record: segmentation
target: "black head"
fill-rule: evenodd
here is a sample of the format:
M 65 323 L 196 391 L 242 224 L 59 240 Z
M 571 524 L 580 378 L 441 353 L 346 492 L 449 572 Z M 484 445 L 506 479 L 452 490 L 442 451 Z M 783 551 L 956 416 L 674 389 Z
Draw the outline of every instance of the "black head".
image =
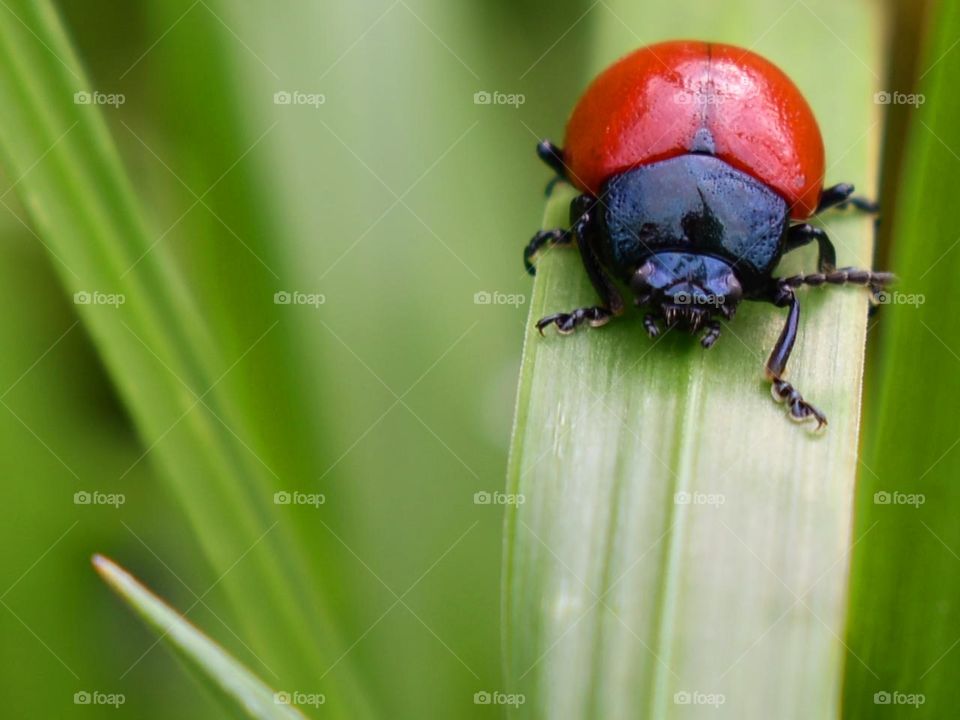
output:
M 677 326 L 694 333 L 702 329 L 711 318 L 718 315 L 731 320 L 743 295 L 743 288 L 728 262 L 712 256 L 690 252 L 663 251 L 651 254 L 632 276 L 630 283 L 638 305 L 649 305 L 654 315 L 661 317 L 668 326 Z

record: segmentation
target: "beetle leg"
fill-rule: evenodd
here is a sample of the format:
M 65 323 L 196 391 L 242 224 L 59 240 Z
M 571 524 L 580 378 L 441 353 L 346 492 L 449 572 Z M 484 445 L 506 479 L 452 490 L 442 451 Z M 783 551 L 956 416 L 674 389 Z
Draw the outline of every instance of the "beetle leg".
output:
M 660 329 L 658 325 L 658 317 L 652 313 L 649 313 L 645 315 L 643 322 L 645 328 L 650 338 L 654 339 L 660 335 Z
M 845 182 L 823 189 L 816 213 L 819 213 L 831 208 L 844 209 L 850 205 L 864 212 L 875 214 L 879 212 L 879 205 L 875 202 L 859 196 L 852 196 L 855 187 L 851 184 Z
M 785 278 L 781 281 L 784 285 L 795 288 L 805 285 L 817 287 L 826 284 L 836 285 L 851 284 L 869 287 L 874 294 L 879 293 L 884 287 L 888 286 L 896 281 L 896 276 L 889 272 L 877 272 L 849 267 L 845 267 L 826 272 L 798 275 Z
M 559 229 L 541 230 L 536 233 L 525 248 L 523 254 L 524 267 L 530 275 L 535 275 L 535 268 L 532 261 L 537 252 L 545 246 L 567 245 L 573 242 L 573 235 L 568 231 Z
M 816 419 L 818 430 L 827 424 L 827 419 L 817 408 L 804 400 L 802 396 L 783 376 L 796 339 L 799 321 L 799 303 L 792 288 L 781 281 L 775 287 L 776 296 L 771 300 L 779 307 L 788 306 L 788 315 L 785 325 L 765 366 L 765 374 L 772 384 L 771 389 L 774 399 L 788 404 L 791 419 L 800 422 L 812 417 Z
M 537 146 L 537 153 L 541 160 L 557 173 L 561 177 L 566 179 L 567 175 L 564 160 L 563 150 L 549 140 L 545 139 L 539 142 Z
M 818 244 L 819 249 L 818 262 L 818 271 L 825 272 L 833 270 L 836 266 L 836 252 L 832 242 L 824 230 L 808 224 L 802 224 L 789 227 L 785 253 L 808 244 L 815 240 Z
M 721 334 L 721 326 L 719 322 L 715 321 L 710 321 L 706 327 L 706 331 L 700 341 L 704 349 L 708 349 L 712 347 Z
M 536 327 L 542 333 L 544 328 L 555 323 L 560 334 L 568 334 L 584 321 L 589 321 L 590 325 L 596 327 L 606 324 L 612 317 L 622 314 L 624 307 L 623 298 L 600 264 L 590 244 L 591 235 L 594 231 L 594 199 L 586 195 L 580 195 L 571 202 L 571 215 L 574 220 L 572 233 L 576 238 L 585 270 L 601 300 L 602 305 L 579 308 L 567 313 L 556 313 L 545 317 L 537 322 Z
M 535 325 L 542 336 L 544 328 L 551 324 L 556 324 L 558 333 L 566 335 L 573 332 L 576 327 L 586 320 L 593 327 L 598 327 L 607 323 L 613 315 L 607 308 L 599 306 L 577 308 L 569 313 L 557 313 L 543 317 Z

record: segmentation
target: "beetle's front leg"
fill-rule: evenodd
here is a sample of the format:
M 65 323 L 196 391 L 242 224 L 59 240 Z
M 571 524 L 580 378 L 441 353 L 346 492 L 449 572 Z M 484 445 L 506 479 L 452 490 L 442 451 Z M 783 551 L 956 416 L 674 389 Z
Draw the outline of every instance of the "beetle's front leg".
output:
M 783 376 L 796 339 L 799 321 L 799 303 L 792 288 L 779 280 L 774 287 L 774 296 L 769 299 L 779 307 L 788 306 L 788 315 L 785 325 L 765 366 L 765 372 L 772 385 L 771 389 L 775 400 L 787 403 L 790 411 L 790 418 L 798 422 L 812 418 L 816 419 L 818 430 L 827 424 L 827 419 L 817 408 L 804 400 L 802 396 Z
M 541 230 L 536 233 L 525 248 L 523 255 L 524 266 L 527 272 L 531 275 L 535 275 L 535 267 L 532 260 L 542 247 L 559 245 L 561 246 L 570 244 L 573 240 L 573 235 L 568 231 L 559 229 Z
M 564 335 L 572 333 L 577 326 L 587 320 L 592 327 L 598 327 L 604 325 L 613 317 L 613 313 L 604 306 L 592 306 L 574 309 L 568 313 L 556 313 L 543 317 L 535 325 L 542 336 L 544 328 L 555 323 L 559 333 Z
M 595 199 L 586 195 L 580 195 L 571 202 L 571 215 L 574 220 L 572 232 L 576 239 L 584 267 L 601 300 L 601 305 L 578 308 L 566 313 L 554 313 L 539 320 L 536 325 L 541 334 L 548 325 L 555 324 L 560 334 L 568 334 L 585 321 L 595 327 L 606 324 L 612 317 L 622 314 L 624 305 L 622 297 L 612 281 L 602 267 L 591 246 L 591 233 L 595 233 Z

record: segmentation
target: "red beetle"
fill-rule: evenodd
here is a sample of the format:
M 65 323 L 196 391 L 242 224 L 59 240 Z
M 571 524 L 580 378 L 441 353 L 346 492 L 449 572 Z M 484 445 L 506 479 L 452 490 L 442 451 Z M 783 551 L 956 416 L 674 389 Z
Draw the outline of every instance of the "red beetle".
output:
M 792 420 L 815 419 L 820 429 L 827 419 L 782 377 L 799 328 L 799 304 L 794 290 L 803 285 L 858 283 L 876 291 L 894 280 L 892 273 L 836 267 L 835 250 L 825 231 L 801 221 L 831 207 L 853 206 L 874 213 L 877 206 L 853 195 L 850 183 L 823 188 L 824 148 L 818 125 L 803 95 L 782 71 L 753 52 L 725 44 L 675 40 L 638 49 L 602 72 L 582 96 L 569 120 L 563 150 L 544 140 L 537 147 L 540 158 L 582 193 L 571 202 L 570 229 L 538 231 L 524 251 L 525 266 L 533 273 L 532 257 L 545 245 L 577 243 L 587 273 L 602 303 L 544 317 L 536 325 L 541 332 L 552 323 L 565 335 L 584 321 L 599 327 L 625 310 L 615 279 L 628 285 L 638 306 L 650 307 L 643 324 L 652 338 L 660 333 L 660 323 L 702 334 L 701 344 L 708 349 L 720 335 L 719 317 L 731 320 L 741 299 L 763 301 L 788 309 L 787 321 L 765 368 L 775 400 L 787 402 Z M 818 273 L 781 278 L 771 275 L 783 254 L 814 241 L 819 245 Z

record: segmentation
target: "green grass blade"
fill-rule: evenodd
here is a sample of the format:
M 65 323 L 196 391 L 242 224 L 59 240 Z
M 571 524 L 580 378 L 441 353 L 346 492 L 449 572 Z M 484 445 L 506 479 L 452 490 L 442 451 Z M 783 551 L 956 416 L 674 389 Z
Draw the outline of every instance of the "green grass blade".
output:
M 852 511 L 868 296 L 857 289 L 804 291 L 801 334 L 790 366 L 790 378 L 831 419 L 828 431 L 819 438 L 790 423 L 769 393 L 761 368 L 783 324 L 783 312 L 770 306 L 748 304 L 709 353 L 688 337 L 673 335 L 649 341 L 635 311 L 601 329 L 540 339 L 528 323 L 507 489 L 525 500 L 507 513 L 505 572 L 506 691 L 526 695 L 518 714 L 526 716 L 632 718 L 694 717 L 709 710 L 712 717 L 830 718 L 839 712 Z M 598 17 L 596 70 L 632 47 L 672 35 L 711 37 L 748 46 L 772 59 L 794 77 L 820 117 L 828 151 L 828 182 L 852 181 L 870 195 L 876 166 L 879 109 L 872 101 L 881 66 L 872 27 L 878 18 L 872 4 L 815 2 L 782 7 L 744 0 L 707 11 L 700 2 L 678 2 L 659 12 L 627 2 L 613 3 Z M 595 302 L 575 252 L 556 250 L 541 257 L 529 319 Z M 870 219 L 837 213 L 824 218 L 843 265 L 870 265 L 873 236 Z M 544 227 L 565 224 L 570 192 L 549 202 Z M 803 250 L 780 265 L 783 274 L 815 267 L 815 252 Z M 560 126 L 542 128 L 556 136 Z
M 286 699 L 283 693 L 276 693 L 246 668 L 139 582 L 125 570 L 104 556 L 94 555 L 92 563 L 105 582 L 159 635 L 159 640 L 167 644 L 222 699 L 235 716 L 253 718 L 260 720 L 304 720 L 304 716 L 292 706 L 281 701 Z
M 271 331 L 270 326 L 239 355 L 225 355 L 211 337 L 208 327 L 164 241 L 164 231 L 152 229 L 126 175 L 98 107 L 74 102 L 75 92 L 92 90 L 49 2 L 10 2 L 0 14 L 0 103 L 5 108 L 0 124 L 0 151 L 40 242 L 48 248 L 69 295 L 84 291 L 123 295 L 125 301 L 119 308 L 83 303 L 77 306 L 136 424 L 145 448 L 177 492 L 196 529 L 203 550 L 230 605 L 237 631 L 290 686 L 305 688 L 340 655 L 334 632 L 322 605 L 306 591 L 306 561 L 290 538 L 273 502 L 276 481 L 245 441 L 248 424 L 257 421 L 239 410 L 231 395 L 218 386 L 237 364 L 255 358 L 257 343 Z M 338 697 L 330 712 L 362 716 L 364 704 L 347 670 L 324 682 L 327 697 Z
M 960 256 L 957 246 L 956 190 L 960 177 L 960 99 L 954 87 L 960 64 L 956 41 L 960 31 L 960 5 L 940 2 L 927 25 L 932 32 L 916 65 L 922 104 L 905 108 L 910 125 L 903 147 L 903 171 L 898 183 L 896 218 L 891 234 L 890 265 L 901 279 L 879 317 L 881 331 L 868 384 L 863 468 L 857 499 L 857 535 L 867 535 L 854 554 L 845 699 L 846 715 L 851 718 L 895 717 L 931 718 L 955 717 L 960 703 L 960 646 L 956 610 L 960 572 L 960 444 L 958 440 L 956 375 L 960 366 L 960 319 L 956 311 Z

